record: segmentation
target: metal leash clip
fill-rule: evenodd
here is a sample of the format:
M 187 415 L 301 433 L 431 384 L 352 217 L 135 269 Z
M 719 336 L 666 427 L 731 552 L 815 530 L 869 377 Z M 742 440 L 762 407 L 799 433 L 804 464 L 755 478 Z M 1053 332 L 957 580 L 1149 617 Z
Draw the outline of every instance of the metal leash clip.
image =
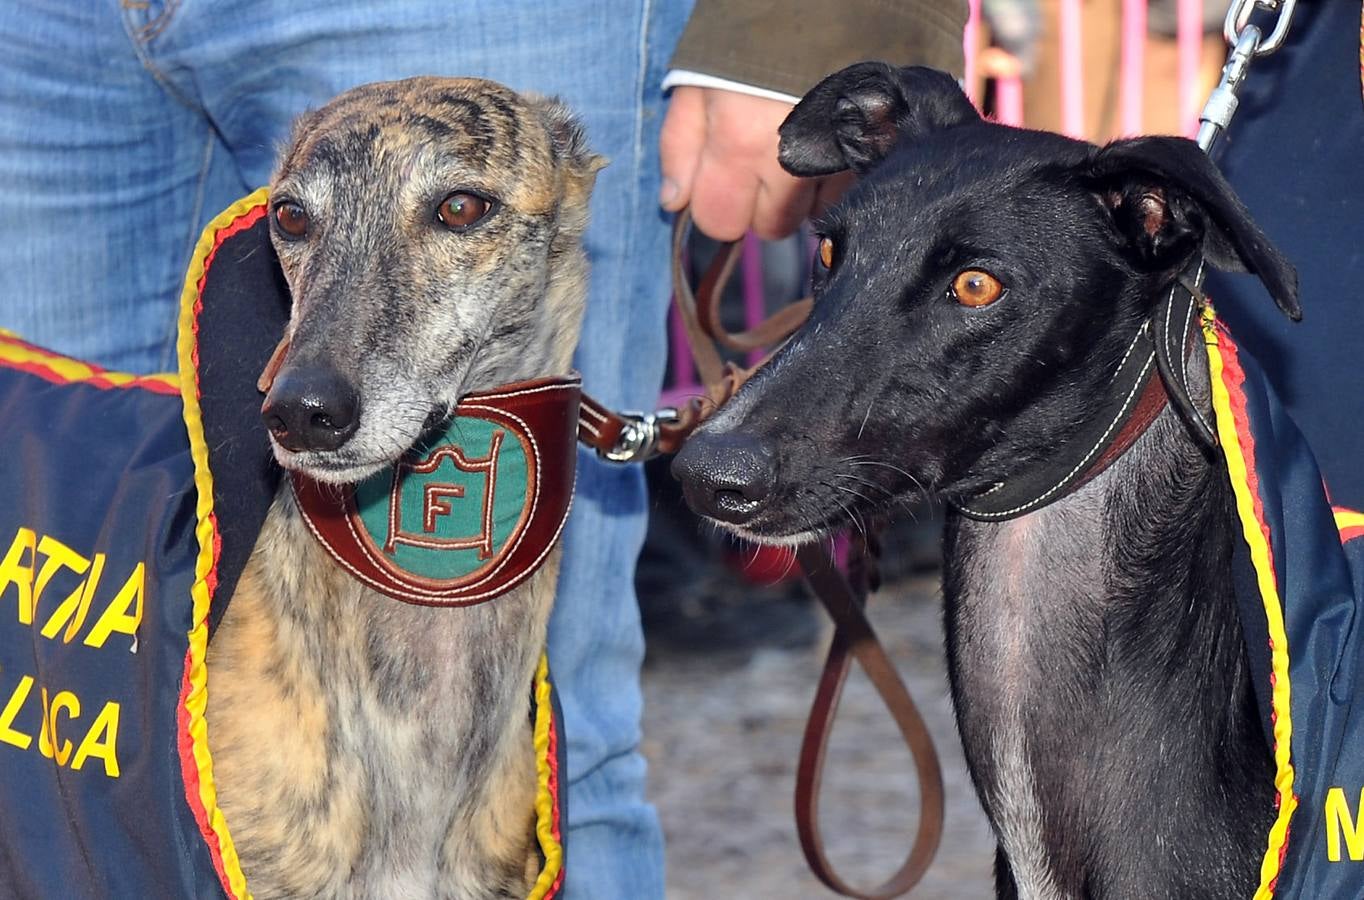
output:
M 662 425 L 677 423 L 680 419 L 678 411 L 674 408 L 665 408 L 652 413 L 625 411 L 617 414 L 623 422 L 619 436 L 613 447 L 601 454 L 605 459 L 620 463 L 642 462 L 656 456 Z
M 1231 49 L 1219 83 L 1209 97 L 1201 114 L 1197 142 L 1200 148 L 1208 153 L 1217 139 L 1228 126 L 1239 105 L 1238 95 L 1253 60 L 1273 53 L 1281 47 L 1286 37 L 1297 0 L 1236 0 L 1229 7 L 1224 23 L 1224 36 Z M 1258 10 L 1275 13 L 1277 17 L 1267 39 L 1259 25 L 1251 24 L 1250 17 Z
M 1237 0 L 1229 6 L 1227 15 L 1224 21 L 1224 37 L 1229 46 L 1236 46 L 1250 27 L 1255 27 L 1258 34 L 1262 35 L 1263 31 L 1257 26 L 1251 26 L 1249 20 L 1256 9 L 1279 13 L 1268 39 L 1259 44 L 1254 53 L 1255 57 L 1267 56 L 1277 51 L 1285 40 L 1297 0 Z

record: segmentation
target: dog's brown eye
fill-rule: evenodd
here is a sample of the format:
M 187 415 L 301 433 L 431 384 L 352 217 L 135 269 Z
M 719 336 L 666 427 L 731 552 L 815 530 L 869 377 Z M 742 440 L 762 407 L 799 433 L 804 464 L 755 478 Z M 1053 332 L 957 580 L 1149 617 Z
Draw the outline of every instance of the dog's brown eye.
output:
M 436 215 L 440 222 L 449 228 L 456 229 L 466 228 L 483 218 L 489 212 L 490 204 L 486 199 L 470 193 L 456 192 L 445 198 L 438 207 Z
M 831 269 L 834 261 L 834 241 L 830 238 L 826 236 L 820 239 L 818 245 L 818 257 L 821 264 L 825 269 Z
M 1004 288 L 1000 281 L 989 273 L 981 270 L 967 270 L 958 274 L 952 283 L 952 292 L 956 301 L 967 307 L 981 307 L 992 303 L 1002 295 Z
M 306 235 L 309 225 L 309 217 L 302 207 L 292 202 L 282 202 L 275 208 L 275 218 L 279 229 L 285 237 L 297 239 Z

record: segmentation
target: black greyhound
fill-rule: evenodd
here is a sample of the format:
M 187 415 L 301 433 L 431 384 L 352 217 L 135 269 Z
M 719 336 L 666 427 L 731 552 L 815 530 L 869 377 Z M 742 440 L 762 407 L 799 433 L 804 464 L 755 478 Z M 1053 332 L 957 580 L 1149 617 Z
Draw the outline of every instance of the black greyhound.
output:
M 1252 894 L 1274 812 L 1273 764 L 1252 685 L 1232 584 L 1234 498 L 1214 452 L 1193 425 L 1210 410 L 1203 352 L 1175 335 L 1184 411 L 1159 403 L 1116 458 L 1097 466 L 1085 448 L 1114 408 L 1114 391 L 1138 338 L 1151 333 L 1153 314 L 1195 260 L 1257 273 L 1284 311 L 1297 318 L 1296 277 L 1203 153 L 1183 138 L 1141 138 L 1098 147 L 1050 134 L 1004 127 L 981 120 L 952 79 L 930 70 L 863 63 L 829 77 L 801 101 L 782 127 L 781 163 L 798 176 L 854 169 L 861 181 L 820 225 L 814 309 L 808 324 L 686 446 L 672 466 L 693 508 L 741 535 L 767 543 L 796 543 L 924 492 L 949 504 L 944 587 L 952 695 L 972 777 L 999 842 L 995 874 L 1001 898 L 1227 898 Z M 1083 476 L 1010 507 L 993 502 L 1012 485 L 1043 485 L 1078 471 Z

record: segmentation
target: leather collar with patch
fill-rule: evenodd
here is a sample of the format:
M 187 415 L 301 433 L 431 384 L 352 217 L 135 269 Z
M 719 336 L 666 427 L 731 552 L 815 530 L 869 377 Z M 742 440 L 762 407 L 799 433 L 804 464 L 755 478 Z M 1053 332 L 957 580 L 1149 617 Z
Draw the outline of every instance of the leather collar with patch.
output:
M 574 488 L 580 385 L 577 375 L 520 382 L 465 397 L 457 406 L 452 417 L 395 463 L 358 484 L 339 486 L 320 483 L 292 472 L 293 490 L 307 525 L 331 556 L 356 579 L 382 593 L 408 603 L 432 606 L 468 606 L 488 601 L 518 586 L 535 573 L 555 546 L 567 517 Z

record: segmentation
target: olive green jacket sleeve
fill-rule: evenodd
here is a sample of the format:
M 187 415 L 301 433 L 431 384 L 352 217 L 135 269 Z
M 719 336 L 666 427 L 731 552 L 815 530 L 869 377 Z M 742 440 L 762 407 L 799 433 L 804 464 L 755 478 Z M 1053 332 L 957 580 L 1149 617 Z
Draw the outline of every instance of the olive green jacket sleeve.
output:
M 967 16 L 967 0 L 698 0 L 670 66 L 675 70 L 688 70 L 801 97 L 824 76 L 856 61 L 876 59 L 900 65 L 923 65 L 963 74 L 962 34 Z

